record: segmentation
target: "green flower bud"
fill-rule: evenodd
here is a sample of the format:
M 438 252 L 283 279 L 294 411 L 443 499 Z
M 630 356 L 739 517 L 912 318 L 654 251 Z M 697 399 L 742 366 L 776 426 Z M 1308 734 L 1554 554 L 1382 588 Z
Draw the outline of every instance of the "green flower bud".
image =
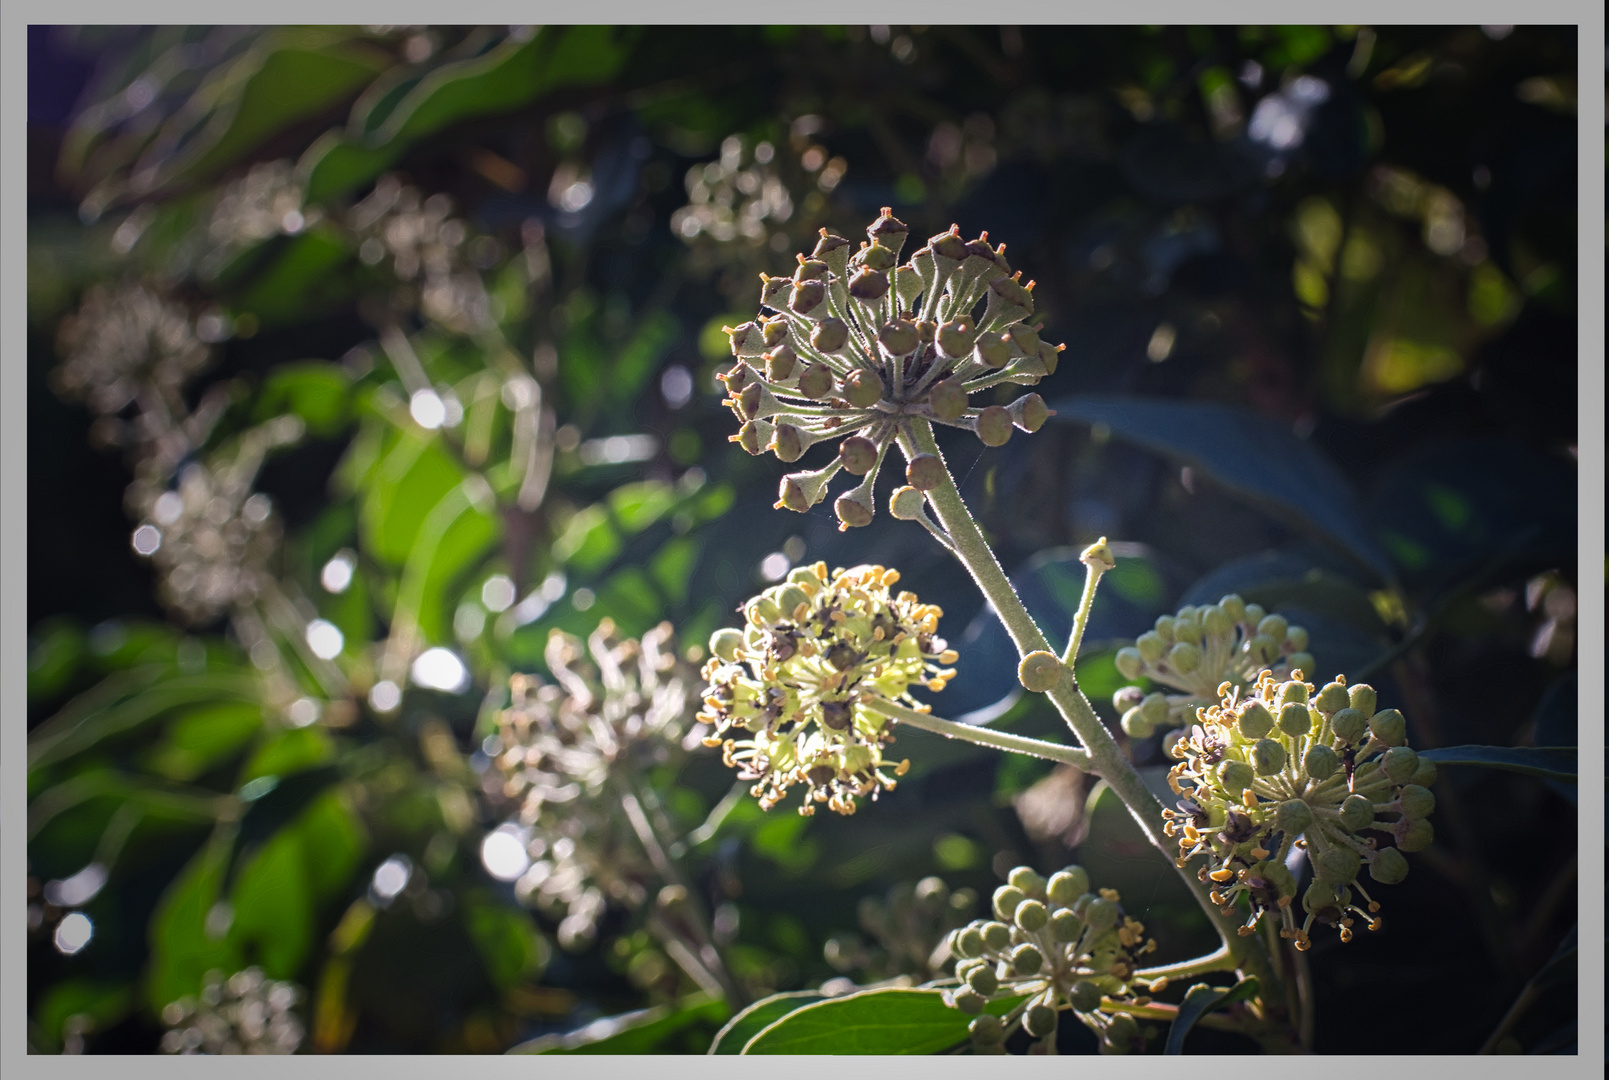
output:
M 985 334 L 978 338 L 973 351 L 974 359 L 987 368 L 1000 368 L 1010 361 L 1012 354 L 1009 338 L 1005 335 Z
M 1118 1054 L 1126 1054 L 1132 1050 L 1140 1035 L 1138 1023 L 1126 1013 L 1118 1013 L 1113 1015 L 1107 1026 L 1102 1044 L 1102 1050 Z
M 889 290 L 889 280 L 886 272 L 863 266 L 850 279 L 848 289 L 851 296 L 862 301 L 874 301 L 882 298 Z
M 1012 951 L 1010 960 L 1012 971 L 1019 975 L 1030 976 L 1037 974 L 1044 965 L 1044 956 L 1035 945 L 1025 942 Z
M 822 353 L 833 354 L 844 348 L 848 341 L 849 331 L 845 322 L 833 316 L 828 316 L 812 327 L 810 340 L 813 347 Z
M 1374 804 L 1366 796 L 1354 793 L 1349 795 L 1343 800 L 1338 809 L 1341 825 L 1355 834 L 1370 826 L 1374 820 Z
M 1428 788 L 1435 783 L 1437 776 L 1437 767 L 1433 761 L 1420 757 L 1417 762 L 1416 769 L 1409 781 L 1416 785 Z
M 1145 694 L 1138 686 L 1123 686 L 1115 691 L 1112 700 L 1113 706 L 1120 714 L 1140 705 L 1145 698 Z
M 877 374 L 863 369 L 856 369 L 844 377 L 842 391 L 844 398 L 855 408 L 866 409 L 876 405 L 883 397 L 884 389 L 881 379 Z
M 1002 951 L 1010 945 L 1011 939 L 1010 928 L 1002 922 L 992 921 L 985 923 L 981 928 L 981 933 L 989 950 L 996 952 Z
M 1126 679 L 1139 679 L 1143 666 L 1143 655 L 1137 647 L 1130 646 L 1119 649 L 1114 659 L 1114 663 L 1119 673 Z
M 850 493 L 845 493 L 837 498 L 834 503 L 834 510 L 842 526 L 849 528 L 863 527 L 869 524 L 874 516 L 874 508 L 867 502 L 863 502 Z
M 1217 772 L 1220 782 L 1226 791 L 1236 795 L 1252 785 L 1256 774 L 1252 766 L 1245 762 L 1227 758 L 1218 765 Z
M 1354 744 L 1359 742 L 1368 728 L 1368 721 L 1364 713 L 1355 708 L 1349 707 L 1337 711 L 1330 719 L 1331 730 L 1337 738 L 1347 743 Z
M 1232 632 L 1233 626 L 1232 620 L 1222 607 L 1214 605 L 1204 612 L 1202 618 L 1202 631 L 1205 636 L 1214 640 L 1226 640 Z
M 1386 885 L 1399 884 L 1407 876 L 1409 868 L 1406 858 L 1396 848 L 1388 847 L 1377 850 L 1370 861 L 1369 872 L 1372 879 Z
M 1174 630 L 1176 621 L 1173 616 L 1163 615 L 1156 619 L 1153 629 L 1165 646 L 1170 646 L 1175 641 Z
M 1332 716 L 1342 709 L 1350 707 L 1350 699 L 1346 687 L 1338 682 L 1330 682 L 1321 689 L 1314 701 L 1315 707 L 1326 716 Z
M 1254 603 L 1249 603 L 1244 606 L 1243 614 L 1245 622 L 1252 628 L 1252 633 L 1256 634 L 1256 628 L 1265 616 L 1265 610 L 1261 605 Z
M 1047 651 L 1042 650 L 1029 653 L 1019 664 L 1019 681 L 1029 692 L 1040 693 L 1047 692 L 1059 683 L 1066 669 L 1058 657 Z
M 957 320 L 946 322 L 938 327 L 935 340 L 940 355 L 946 359 L 955 360 L 960 359 L 971 353 L 976 343 L 976 331 L 970 318 L 963 317 Z
M 1284 617 L 1276 614 L 1269 614 L 1259 621 L 1256 627 L 1256 635 L 1266 635 L 1277 643 L 1283 642 L 1288 632 L 1288 622 Z
M 791 289 L 787 306 L 798 315 L 806 316 L 822 305 L 826 298 L 826 286 L 824 281 L 817 279 L 796 282 Z
M 980 439 L 986 446 L 993 447 L 1003 446 L 1010 438 L 1013 425 L 1009 411 L 1002 406 L 992 405 L 982 410 L 976 421 L 976 431 Z
M 1293 625 L 1288 628 L 1285 644 L 1289 651 L 1293 653 L 1305 651 L 1309 643 L 1309 633 L 1304 627 Z
M 985 950 L 985 943 L 982 933 L 975 927 L 968 927 L 956 932 L 954 950 L 961 958 L 972 959 L 982 956 Z
M 1403 817 L 1409 820 L 1417 820 L 1427 818 L 1435 809 L 1435 796 L 1429 789 L 1415 784 L 1409 784 L 1404 786 L 1399 797 L 1399 801 Z
M 1036 1038 L 1051 1036 L 1057 1029 L 1057 1012 L 1052 1008 L 1042 1003 L 1034 1003 L 1024 1014 L 1024 1028 L 1028 1034 Z
M 1019 905 L 1014 914 L 1014 920 L 1017 926 L 1026 933 L 1033 933 L 1043 928 L 1048 921 L 1048 910 L 1041 901 L 1029 898 Z
M 1072 903 L 1089 889 L 1089 875 L 1081 866 L 1071 865 L 1051 876 L 1046 886 L 1046 896 L 1051 903 L 1060 907 L 1066 907 Z
M 1386 709 L 1375 713 L 1368 721 L 1370 732 L 1378 740 L 1388 746 L 1400 746 L 1404 744 L 1406 736 L 1406 723 L 1402 713 L 1395 709 Z
M 1305 912 L 1314 914 L 1337 905 L 1339 894 L 1335 884 L 1315 879 L 1302 894 L 1302 905 Z
M 1155 663 L 1159 661 L 1166 649 L 1166 645 L 1160 636 L 1155 631 L 1147 631 L 1137 638 L 1134 646 L 1146 663 Z
M 1338 885 L 1355 880 L 1361 865 L 1360 857 L 1348 848 L 1335 847 L 1323 852 L 1312 861 L 1316 879 Z
M 1270 882 L 1278 891 L 1280 895 L 1294 896 L 1296 891 L 1296 880 L 1284 863 L 1270 860 L 1257 864 L 1252 870 L 1252 874 Z
M 1165 723 L 1169 714 L 1169 705 L 1166 695 L 1160 692 L 1153 692 L 1142 699 L 1139 706 L 1146 719 L 1153 727 Z
M 966 978 L 966 983 L 973 991 L 986 997 L 995 993 L 999 986 L 999 981 L 994 971 L 987 966 L 982 966 L 971 971 Z
M 1120 917 L 1120 910 L 1117 904 L 1102 897 L 1096 897 L 1090 901 L 1082 913 L 1082 917 L 1095 934 L 1104 933 L 1116 925 Z
M 1392 829 L 1397 848 L 1405 852 L 1417 852 L 1429 847 L 1434 838 L 1434 829 L 1432 823 L 1425 819 L 1413 820 L 1405 819 Z
M 1149 738 L 1155 732 L 1155 726 L 1144 714 L 1141 708 L 1135 707 L 1124 712 L 1120 719 L 1121 728 L 1130 738 L 1137 739 Z
M 813 362 L 807 365 L 799 375 L 796 386 L 799 394 L 813 400 L 819 400 L 831 394 L 834 388 L 833 372 L 826 365 L 818 362 Z
M 1278 725 L 1284 733 L 1294 738 L 1309 734 L 1315 726 L 1313 716 L 1308 705 L 1298 702 L 1290 702 L 1282 707 L 1279 716 Z
M 1230 593 L 1221 598 L 1218 604 L 1225 612 L 1233 622 L 1238 623 L 1245 619 L 1246 605 L 1243 599 L 1237 594 Z
M 1070 943 L 1076 940 L 1083 931 L 1083 921 L 1070 910 L 1063 909 L 1055 912 L 1050 918 L 1049 923 L 1052 935 L 1056 941 L 1063 943 Z
M 1171 666 L 1180 673 L 1187 674 L 1197 669 L 1200 665 L 1202 657 L 1200 649 L 1196 645 L 1183 641 L 1179 641 L 1169 650 L 1168 659 Z
M 1250 751 L 1251 763 L 1259 776 L 1268 776 L 1276 774 L 1283 768 L 1286 762 L 1286 751 L 1282 744 L 1272 739 L 1264 738 L 1253 744 Z
M 1292 653 L 1288 658 L 1288 667 L 1293 673 L 1299 671 L 1305 674 L 1312 672 L 1315 668 L 1316 662 L 1312 654 L 1307 652 Z
M 934 455 L 920 454 L 911 459 L 907 467 L 906 474 L 907 482 L 919 491 L 929 491 L 935 489 L 942 483 L 946 471 L 941 459 Z
M 1376 711 L 1377 701 L 1377 694 L 1373 687 L 1368 684 L 1357 683 L 1351 685 L 1348 689 L 1350 707 L 1358 711 L 1366 720 L 1372 717 Z
M 1317 781 L 1327 780 L 1337 772 L 1340 766 L 1339 756 L 1330 746 L 1317 744 L 1308 749 L 1303 758 L 1303 767 L 1308 776 Z
M 1267 736 L 1273 729 L 1275 723 L 1274 716 L 1260 700 L 1252 699 L 1240 708 L 1236 724 L 1241 734 L 1248 739 L 1258 739 Z
M 1386 751 L 1381 760 L 1381 766 L 1392 781 L 1399 784 L 1411 783 L 1417 770 L 1418 761 L 1416 752 L 1405 746 L 1394 746 Z
M 1311 809 L 1307 803 L 1300 799 L 1290 799 L 1280 803 L 1276 811 L 1277 828 L 1292 838 L 1304 833 L 1312 825 L 1314 817 Z
M 1001 1042 L 1004 1036 L 1004 1029 L 1001 1019 L 986 1012 L 975 1017 L 969 1024 L 969 1033 L 974 1041 L 983 1044 L 995 1044 Z
M 1202 628 L 1200 622 L 1194 617 L 1192 612 L 1192 617 L 1187 618 L 1183 617 L 1176 618 L 1174 625 L 1174 637 L 1177 642 L 1189 644 L 1193 646 L 1199 645 L 1202 639 Z
M 1282 708 L 1287 705 L 1293 703 L 1307 704 L 1309 699 L 1308 687 L 1305 682 L 1290 680 L 1280 685 L 1277 701 Z
M 1081 919 L 1084 918 L 1088 905 L 1096 899 L 1096 894 L 1089 892 L 1084 892 L 1074 900 L 1069 909 Z
M 953 999 L 956 1008 L 964 1013 L 975 1016 L 983 1012 L 986 1002 L 986 998 L 969 987 L 962 987 L 954 992 Z
M 878 459 L 878 449 L 875 443 L 863 436 L 855 435 L 844 439 L 840 445 L 839 456 L 845 469 L 857 475 L 864 475 L 872 470 Z
M 1098 1010 L 1103 995 L 1099 987 L 1094 983 L 1086 979 L 1075 982 L 1070 988 L 1068 994 L 1069 1001 L 1075 1010 L 1082 1013 L 1090 1013 Z
M 1279 654 L 1279 642 L 1273 637 L 1263 634 L 1257 634 L 1247 644 L 1247 655 L 1258 665 L 1270 665 Z
M 1046 878 L 1028 866 L 1019 866 L 1012 869 L 1007 877 L 1008 884 L 1022 891 L 1025 896 L 1040 898 L 1044 897 L 1047 883 Z
M 993 909 L 996 915 L 1002 920 L 1010 920 L 1019 904 L 1026 898 L 1023 890 L 1012 885 L 1002 885 L 996 889 L 993 895 Z

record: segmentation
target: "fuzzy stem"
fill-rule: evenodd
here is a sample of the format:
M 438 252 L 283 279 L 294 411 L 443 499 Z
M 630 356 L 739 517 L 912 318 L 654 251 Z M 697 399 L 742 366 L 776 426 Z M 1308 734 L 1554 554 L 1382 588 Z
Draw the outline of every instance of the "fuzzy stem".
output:
M 1101 559 L 1089 558 L 1086 551 L 1085 563 L 1086 567 L 1086 580 L 1079 607 L 1075 615 L 1067 647 L 1062 658 L 1064 664 L 1072 666 L 1076 660 L 1086 628 L 1098 584 L 1102 576 L 1109 570 Z M 1100 544 L 1104 550 L 1105 538 L 1101 537 Z
M 1083 769 L 1091 767 L 1088 753 L 1080 748 L 1051 743 L 984 727 L 977 727 L 935 717 L 881 698 L 870 698 L 861 700 L 861 705 L 868 710 L 902 723 L 946 737 L 1071 765 Z
M 1162 978 L 1173 980 L 1214 972 L 1232 970 L 1236 964 L 1236 959 L 1227 948 L 1221 947 L 1211 954 L 1172 964 L 1137 970 L 1134 978 L 1152 981 Z
M 957 555 L 996 612 L 1022 657 L 1033 651 L 1051 651 L 1046 639 L 1023 605 L 961 497 L 946 466 L 938 486 L 926 493 L 941 524 L 951 537 Z M 1061 681 L 1046 693 L 1088 751 L 1092 768 L 1114 790 L 1151 843 L 1172 863 L 1171 846 L 1161 830 L 1163 805 L 1152 794 L 1080 691 L 1070 668 L 1065 667 Z M 1260 939 L 1239 937 L 1236 925 L 1221 914 L 1210 898 L 1208 886 L 1183 867 L 1177 867 L 1178 873 L 1217 932 L 1239 968 L 1271 985 L 1274 980 Z M 944 459 L 929 424 L 918 418 L 911 418 L 901 442 L 910 457 L 922 452 Z

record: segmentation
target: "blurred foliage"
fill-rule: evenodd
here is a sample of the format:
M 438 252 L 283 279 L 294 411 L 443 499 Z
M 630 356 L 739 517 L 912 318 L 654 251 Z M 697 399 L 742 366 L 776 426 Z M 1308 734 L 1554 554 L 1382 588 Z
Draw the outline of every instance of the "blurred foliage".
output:
M 1009 641 L 942 549 L 889 517 L 844 534 L 824 508 L 797 518 L 771 509 L 778 472 L 735 448 L 712 378 L 729 360 L 722 326 L 753 316 L 756 271 L 785 269 L 823 225 L 847 235 L 889 205 L 919 234 L 986 228 L 1034 278 L 1046 337 L 1069 345 L 1043 392 L 1057 421 L 996 451 L 961 438 L 948 453 L 997 554 L 1052 637 L 1072 624 L 1079 546 L 1108 535 L 1120 561 L 1097 600 L 1077 674 L 1110 724 L 1114 649 L 1167 611 L 1235 591 L 1308 627 L 1321 668 L 1369 679 L 1411 718 L 1413 746 L 1573 746 L 1576 649 L 1576 35 L 1570 27 L 661 27 L 57 28 L 29 27 L 29 1040 L 37 1051 L 155 1052 L 165 1006 L 248 966 L 304 987 L 305 1050 L 320 1052 L 704 1052 L 721 1025 L 776 1052 L 814 1048 L 863 1009 L 896 1010 L 938 1051 L 965 1036 L 932 990 L 816 1000 L 863 899 L 941 871 L 953 889 L 988 890 L 1005 866 L 1081 863 L 1132 901 L 1169 958 L 1209 946 L 1210 928 L 1114 797 L 1078 774 L 901 729 L 913 770 L 897 791 L 853 820 L 760 813 L 710 754 L 633 773 L 683 889 L 602 910 L 595 944 L 558 949 L 558 919 L 522 907 L 492 839 L 508 813 L 482 791 L 511 672 L 557 677 L 543 655 L 553 629 L 585 639 L 604 618 L 630 639 L 669 619 L 684 643 L 704 642 L 745 597 L 800 563 L 882 563 L 943 609 L 961 673 L 936 708 L 1055 739 L 1055 714 L 1016 693 Z M 1373 1053 L 1473 1052 L 1498 1027 L 1521 1050 L 1573 1052 L 1576 990 L 1548 963 L 1575 920 L 1573 788 L 1521 774 L 1448 766 L 1437 792 L 1448 827 L 1393 899 L 1388 928 L 1311 952 L 1319 1052 L 1345 1052 L 1366 1016 Z M 59 329 L 98 285 L 174 305 L 209 365 L 142 397 L 71 397 L 139 370 L 102 367 L 77 389 L 56 372 L 81 339 Z M 207 517 L 178 493 L 216 474 L 279 531 L 259 573 L 231 564 L 209 606 L 146 538 Z M 706 985 L 674 954 L 699 915 L 727 975 Z M 1414 1011 L 1383 1019 L 1366 1004 L 1386 982 Z M 1244 1050 L 1237 1037 L 1199 1026 L 1191 1050 Z M 1161 772 L 1154 738 L 1130 746 L 1136 765 Z M 912 967 L 885 947 L 866 979 Z

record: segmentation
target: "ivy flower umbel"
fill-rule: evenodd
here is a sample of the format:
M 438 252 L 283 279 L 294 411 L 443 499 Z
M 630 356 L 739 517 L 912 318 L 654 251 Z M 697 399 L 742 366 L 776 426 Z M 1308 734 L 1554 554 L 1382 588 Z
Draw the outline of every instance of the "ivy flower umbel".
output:
M 893 789 L 909 763 L 887 764 L 882 750 L 894 740 L 889 719 L 864 707 L 868 700 L 883 699 L 927 710 L 908 693 L 912 685 L 940 691 L 955 672 L 944 667 L 958 658 L 935 633 L 941 610 L 908 592 L 889 593 L 899 574 L 879 566 L 861 566 L 828 574 L 825 563 L 795 569 L 786 580 L 745 604 L 746 627 L 718 630 L 710 641 L 713 655 L 702 672 L 708 684 L 699 718 L 715 727 L 705 746 L 722 746 L 726 763 L 756 782 L 751 791 L 765 810 L 777 805 L 796 783 L 807 787 L 800 814 L 813 815 L 817 801 L 842 814 L 853 814 L 858 798 Z
M 1265 669 L 1284 679 L 1293 670 L 1314 670 L 1314 659 L 1307 651 L 1309 632 L 1278 614 L 1269 614 L 1258 604 L 1248 604 L 1237 594 L 1228 594 L 1215 605 L 1185 606 L 1174 615 L 1159 616 L 1152 630 L 1140 635 L 1133 645 L 1120 649 L 1114 660 L 1119 671 L 1127 679 L 1145 678 L 1181 693 L 1157 692 L 1147 695 L 1132 686 L 1116 692 L 1112 701 L 1122 717 L 1122 727 L 1131 737 L 1145 738 L 1164 725 L 1178 727 L 1192 722 L 1196 710 L 1221 698 L 1220 686 L 1226 681 L 1237 688 L 1251 686 Z
M 518 804 L 514 821 L 526 831 L 531 866 L 515 884 L 516 897 L 560 919 L 559 940 L 567 948 L 579 948 L 590 942 L 609 901 L 635 908 L 644 902 L 659 875 L 622 809 L 622 799 L 631 793 L 630 778 L 698 746 L 697 732 L 690 723 L 696 672 L 676 651 L 670 624 L 661 624 L 638 640 L 618 638 L 613 623 L 605 619 L 585 641 L 554 630 L 544 655 L 554 683 L 519 673 L 510 678 L 512 703 L 498 715 L 497 746 L 486 781 L 491 796 Z
M 970 1026 L 975 1050 L 999 1053 L 1002 1042 L 1019 1024 L 1032 1036 L 1052 1047 L 1061 1011 L 1070 1011 L 1097 1035 L 1103 1053 L 1125 1053 L 1139 1046 L 1139 1029 L 1133 1018 L 1118 1010 L 1124 1004 L 1143 1006 L 1151 1001 L 1142 992 L 1163 989 L 1166 980 L 1149 981 L 1137 977 L 1137 958 L 1156 949 L 1142 923 L 1124 914 L 1117 890 L 1091 892 L 1088 872 L 1075 864 L 1047 879 L 1027 866 L 1016 867 L 993 895 L 994 921 L 977 920 L 949 936 L 958 985 L 945 993 L 946 1003 L 976 1017 Z M 983 1013 L 991 999 L 1025 997 L 1002 1018 Z
M 1405 717 L 1396 709 L 1377 710 L 1375 689 L 1366 684 L 1347 685 L 1342 676 L 1315 692 L 1297 671 L 1284 683 L 1265 671 L 1249 695 L 1225 682 L 1220 703 L 1198 711 L 1199 722 L 1171 750 L 1182 761 L 1167 774 L 1179 809 L 1164 810 L 1166 834 L 1179 837 L 1179 867 L 1198 854 L 1208 856 L 1199 878 L 1214 883 L 1212 898 L 1226 915 L 1235 916 L 1241 897 L 1247 898 L 1247 917 L 1239 933 L 1251 935 L 1265 913 L 1275 913 L 1281 924 L 1280 934 L 1305 951 L 1314 920 L 1338 927 L 1343 942 L 1352 938 L 1356 915 L 1377 930 L 1379 905 L 1360 882 L 1364 866 L 1375 883 L 1388 885 L 1403 881 L 1409 869 L 1404 854 L 1430 845 L 1436 766 L 1405 746 Z M 1299 896 L 1306 919 L 1297 924 L 1298 883 L 1286 864 L 1293 849 L 1304 853 L 1313 870 L 1313 881 Z M 1381 847 L 1367 830 L 1391 835 L 1395 846 Z M 1353 889 L 1361 895 L 1367 910 L 1353 902 Z
M 821 469 L 789 474 L 782 479 L 778 506 L 802 512 L 824 500 L 828 483 L 842 468 L 864 479 L 834 503 L 841 529 L 868 524 L 873 516 L 872 487 L 889 446 L 914 418 L 970 429 L 988 446 L 1004 445 L 1014 426 L 1032 433 L 1051 415 L 1038 394 L 1028 394 L 1008 405 L 969 406 L 969 395 L 1006 383 L 1033 385 L 1056 369 L 1061 348 L 1039 340 L 1038 327 L 1023 322 L 1033 314 L 1032 281 L 1024 286 L 986 234 L 964 242 L 957 227 L 933 237 L 902 266 L 897 263 L 909 229 L 886 209 L 867 230 L 869 241 L 852 254 L 849 241 L 823 231 L 811 257 L 800 256 L 793 278 L 762 276 L 761 304 L 777 314 L 727 329 L 738 363 L 722 377 L 742 428 L 732 439 L 753 455 L 769 449 L 783 462 L 795 462 L 817 441 L 840 440 L 838 457 Z
M 304 1038 L 304 1027 L 292 1010 L 301 999 L 303 990 L 293 983 L 267 979 L 259 968 L 251 967 L 227 977 L 215 970 L 208 973 L 200 996 L 187 996 L 164 1007 L 161 1019 L 168 1028 L 161 1041 L 162 1052 L 173 1054 L 290 1054 L 295 1052 Z
M 905 976 L 919 983 L 942 976 L 953 957 L 950 932 L 965 923 L 979 899 L 970 887 L 952 891 L 942 879 L 932 875 L 914 883 L 905 880 L 891 887 L 883 897 L 862 897 L 856 913 L 862 931 L 872 939 L 870 944 L 856 934 L 836 934 L 825 943 L 824 957 L 831 966 L 843 974 L 856 973 L 863 984 Z

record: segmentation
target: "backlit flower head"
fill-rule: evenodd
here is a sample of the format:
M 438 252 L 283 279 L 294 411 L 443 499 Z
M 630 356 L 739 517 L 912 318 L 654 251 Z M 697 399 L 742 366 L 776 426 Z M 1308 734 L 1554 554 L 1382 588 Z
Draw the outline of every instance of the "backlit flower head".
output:
M 864 984 L 907 975 L 919 983 L 941 976 L 953 957 L 950 932 L 964 923 L 977 904 L 977 894 L 969 887 L 952 891 L 942 879 L 933 875 L 917 882 L 903 881 L 891 887 L 883 897 L 863 897 L 856 910 L 861 930 L 872 939 L 870 945 L 855 934 L 838 934 L 828 940 L 824 952 L 828 963 L 844 974 L 855 973 Z
M 173 393 L 211 358 L 207 345 L 198 337 L 187 309 L 138 282 L 129 281 L 114 285 L 95 284 L 85 294 L 79 309 L 60 323 L 57 346 L 62 362 L 52 375 L 57 389 L 65 396 L 83 399 L 98 414 L 114 414 L 136 398 L 148 384 Z
M 1185 606 L 1174 615 L 1159 616 L 1153 630 L 1140 635 L 1133 645 L 1119 649 L 1114 662 L 1125 679 L 1145 678 L 1179 692 L 1144 694 L 1135 687 L 1125 687 L 1113 697 L 1127 734 L 1143 739 L 1162 726 L 1178 727 L 1192 722 L 1197 708 L 1213 703 L 1223 695 L 1218 687 L 1226 681 L 1236 687 L 1250 687 L 1266 669 L 1283 679 L 1293 670 L 1314 670 L 1314 658 L 1307 652 L 1308 634 L 1304 628 L 1230 593 L 1213 605 Z
M 933 237 L 902 266 L 897 263 L 909 230 L 887 210 L 867 229 L 869 241 L 852 254 L 849 241 L 824 231 L 811 257 L 800 255 L 792 278 L 762 276 L 761 304 L 776 314 L 728 329 L 737 364 L 722 377 L 742 428 L 732 439 L 753 455 L 769 449 L 783 462 L 795 462 L 817 441 L 839 441 L 839 455 L 823 469 L 790 474 L 782 480 L 778 506 L 803 512 L 824 499 L 828 482 L 842 468 L 864 479 L 833 504 L 842 528 L 868 524 L 873 515 L 872 489 L 886 452 L 903 427 L 918 418 L 973 430 L 989 447 L 1005 444 L 1014 426 L 1032 433 L 1050 414 L 1037 393 L 1004 405 L 971 406 L 968 395 L 1006 383 L 1033 385 L 1056 369 L 1061 348 L 1044 342 L 1026 321 L 1033 313 L 1032 282 L 1023 285 L 985 233 L 971 242 L 963 240 L 957 227 Z
M 1343 942 L 1351 939 L 1356 916 L 1377 930 L 1379 905 L 1360 882 L 1362 869 L 1379 885 L 1403 881 L 1409 868 L 1403 853 L 1420 850 L 1431 843 L 1435 765 L 1406 746 L 1405 717 L 1396 709 L 1376 710 L 1376 691 L 1366 683 L 1348 686 L 1342 676 L 1317 691 L 1296 672 L 1286 682 L 1265 671 L 1249 694 L 1224 683 L 1220 703 L 1198 710 L 1198 722 L 1172 746 L 1171 753 L 1182 761 L 1168 773 L 1170 786 L 1180 797 L 1176 809 L 1164 810 L 1166 834 L 1178 837 L 1181 867 L 1198 854 L 1208 858 L 1198 875 L 1214 884 L 1212 897 L 1226 915 L 1246 917 L 1241 934 L 1252 934 L 1265 913 L 1281 921 L 1281 934 L 1305 951 L 1314 920 L 1338 927 Z M 1304 853 L 1313 870 L 1313 883 L 1301 892 L 1287 862 L 1293 851 Z M 1395 846 L 1382 846 L 1368 831 L 1390 836 Z M 1354 901 L 1354 890 L 1368 909 Z
M 590 942 L 608 902 L 638 907 L 659 878 L 621 806 L 632 790 L 630 778 L 698 746 L 698 733 L 690 723 L 696 674 L 691 664 L 677 653 L 670 624 L 661 624 L 638 640 L 618 638 L 612 621 L 604 620 L 585 642 L 555 629 L 544 656 L 554 682 L 519 673 L 510 678 L 512 703 L 498 715 L 497 747 L 487 779 L 491 795 L 518 804 L 514 820 L 524 831 L 531 866 L 515 883 L 516 896 L 560 920 L 559 939 L 566 948 L 578 948 Z
M 958 658 L 935 633 L 941 611 L 908 592 L 890 593 L 898 572 L 878 566 L 861 566 L 828 574 L 825 564 L 795 569 L 786 581 L 747 602 L 745 628 L 719 630 L 711 639 L 712 656 L 703 671 L 708 684 L 699 718 L 715 726 L 705 745 L 723 747 L 725 761 L 756 782 L 752 792 L 766 810 L 778 804 L 796 783 L 807 787 L 800 814 L 811 815 L 819 801 L 838 813 L 853 814 L 859 798 L 892 789 L 909 764 L 884 762 L 883 751 L 894 740 L 889 719 L 864 707 L 869 700 L 883 699 L 927 710 L 908 693 L 914 685 L 940 691 L 955 672 L 946 666 Z
M 1155 941 L 1146 936 L 1144 924 L 1124 913 L 1117 890 L 1091 891 L 1088 873 L 1076 864 L 1046 878 L 1025 865 L 1013 869 L 992 897 L 994 920 L 977 920 L 950 934 L 950 950 L 959 958 L 955 970 L 958 986 L 945 992 L 946 1003 L 976 1017 L 971 1026 L 975 1050 L 999 1052 L 1000 1045 L 1019 1025 L 1036 1039 L 1053 1039 L 1062 1011 L 1070 1011 L 1097 1035 L 1104 1053 L 1125 1053 L 1138 1046 L 1138 1029 L 1126 1014 L 1102 1010 L 1111 1005 L 1150 1003 L 1143 993 L 1164 988 L 1165 980 L 1150 981 L 1137 975 L 1139 957 L 1156 950 Z M 1004 1018 L 983 1013 L 989 999 L 1025 996 Z
M 209 972 L 200 996 L 183 998 L 164 1007 L 161 1017 L 169 1029 L 161 1039 L 161 1051 L 172 1054 L 294 1054 L 304 1038 L 304 1027 L 292 1010 L 302 997 L 301 988 L 290 982 L 267 979 L 259 968 L 250 967 L 225 979 L 221 971 Z

